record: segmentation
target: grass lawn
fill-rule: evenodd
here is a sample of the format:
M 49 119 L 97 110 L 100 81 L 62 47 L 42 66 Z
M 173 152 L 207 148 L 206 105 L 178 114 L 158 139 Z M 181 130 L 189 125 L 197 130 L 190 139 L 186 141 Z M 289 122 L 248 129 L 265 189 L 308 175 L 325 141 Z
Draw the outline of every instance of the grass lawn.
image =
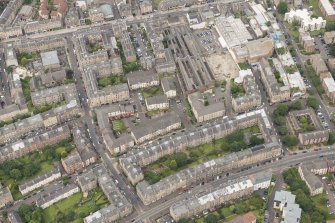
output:
M 317 209 L 324 210 L 322 211 L 328 212 L 328 208 L 326 206 L 326 202 L 327 198 L 325 197 L 327 197 L 325 193 L 323 193 L 312 197 L 311 198 L 314 204 L 315 204 Z
M 288 27 L 291 33 L 295 39 L 300 37 L 298 36 L 300 35 L 299 32 L 298 28 L 294 28 L 292 24 L 290 24 L 287 22 L 285 22 L 285 26 Z
M 250 65 L 247 63 L 238 63 L 239 66 L 241 70 L 245 70 L 250 69 Z
M 60 159 L 62 155 L 66 155 L 68 153 L 74 148 L 74 144 L 69 140 L 64 140 L 62 144 L 63 146 L 48 147 L 48 149 L 43 150 L 40 152 L 36 152 L 30 153 L 26 155 L 15 160 L 5 162 L 0 165 L 0 182 L 9 187 L 15 201 L 23 197 L 22 196 L 18 189 L 18 186 L 24 183 L 37 177 L 38 176 L 47 172 L 54 168 L 54 163 Z M 15 180 L 10 174 L 11 169 L 18 169 L 22 176 Z M 34 168 L 34 172 L 33 172 L 28 176 L 26 175 L 24 170 L 28 168 Z M 28 165 L 34 164 L 35 165 L 32 167 Z
M 5 174 L 3 170 L 0 170 L 0 180 L 4 185 L 8 186 L 12 194 L 14 200 L 18 200 L 22 198 L 22 195 L 18 189 L 18 186 L 36 177 L 49 171 L 54 167 L 53 162 L 43 162 L 41 163 L 40 164 L 40 169 L 37 173 L 32 176 L 28 178 L 24 178 L 24 177 L 19 180 L 16 180 Z
M 158 114 L 162 112 L 168 111 L 170 109 L 164 109 L 160 110 L 156 110 L 148 111 L 147 114 L 149 117 L 153 117 Z
M 319 29 L 321 30 L 310 31 L 310 35 L 313 36 L 323 35 L 325 31 L 325 29 Z
M 220 223 L 228 222 L 240 215 L 242 215 L 249 212 L 250 211 L 254 213 L 256 217 L 257 216 L 259 215 L 259 210 L 264 204 L 264 202 L 260 197 L 256 196 L 252 196 L 247 199 L 237 201 L 233 204 L 225 206 L 211 213 L 215 215 Z M 201 223 L 206 222 L 205 220 L 206 216 L 204 216 L 199 218 L 194 221 L 196 223 Z
M 323 17 L 323 14 L 322 14 L 318 4 L 319 0 L 309 0 L 309 5 L 313 7 L 313 14 L 318 17 Z
M 141 70 L 142 68 L 139 61 L 135 61 L 133 62 L 124 62 L 123 65 L 123 69 L 125 74 L 135 71 Z
M 112 127 L 113 131 L 118 133 L 121 134 L 126 132 L 127 130 L 127 129 L 123 121 L 121 120 L 115 120 L 113 121 L 112 122 Z
M 151 87 L 151 88 L 143 90 L 142 93 L 144 98 L 152 97 L 153 96 L 157 96 L 162 94 L 160 88 L 158 87 Z
M 318 93 L 321 95 L 324 93 L 324 88 L 322 86 L 320 79 L 317 75 L 315 71 L 312 66 L 307 64 L 306 67 L 307 72 L 310 77 L 311 77 L 313 85 L 314 85 Z
M 38 106 L 33 106 L 31 97 L 30 82 L 31 77 L 27 77 L 23 79 L 21 79 L 22 88 L 24 96 L 29 112 L 31 112 L 35 115 L 52 109 L 53 108 L 59 107 L 61 105 L 65 103 L 65 101 L 61 101 L 57 103 L 44 105 Z
M 83 218 L 96 211 L 108 205 L 109 203 L 106 197 L 100 188 L 98 188 L 90 193 L 87 198 L 83 198 L 82 193 L 77 193 L 65 199 L 60 201 L 53 205 L 45 209 L 44 210 L 44 219 L 48 219 L 50 223 L 55 222 L 51 219 L 56 219 L 57 215 L 62 215 L 67 216 L 71 212 L 75 213 L 72 223 L 78 223 L 83 222 Z
M 153 3 L 154 8 L 157 9 L 158 9 L 159 5 L 160 4 L 162 0 L 154 0 Z
M 115 76 L 111 75 L 106 77 L 100 78 L 98 80 L 98 85 L 100 88 L 104 88 L 104 87 L 117 85 L 123 83 L 127 82 L 126 81 L 124 77 L 122 76 Z

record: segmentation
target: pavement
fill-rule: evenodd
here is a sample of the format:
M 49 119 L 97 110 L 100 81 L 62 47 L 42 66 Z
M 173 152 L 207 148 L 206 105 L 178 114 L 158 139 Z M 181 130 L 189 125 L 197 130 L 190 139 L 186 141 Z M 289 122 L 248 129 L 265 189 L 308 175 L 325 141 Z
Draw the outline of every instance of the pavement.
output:
M 320 52 L 320 54 L 325 61 L 327 61 L 329 58 L 329 56 L 328 56 L 326 51 L 322 43 L 320 38 L 318 37 L 314 37 L 314 39 L 316 47 Z
M 93 120 L 92 114 L 91 114 L 89 105 L 87 103 L 87 95 L 84 86 L 84 84 L 81 78 L 81 72 L 78 67 L 76 56 L 74 53 L 74 48 L 73 41 L 70 41 L 70 39 L 67 39 L 68 55 L 70 59 L 70 65 L 74 73 L 74 76 L 76 80 L 76 87 L 78 92 L 83 100 L 81 100 L 82 106 L 84 110 L 84 116 L 82 119 L 87 125 L 89 135 L 92 142 L 96 151 L 100 156 L 103 162 L 107 169 L 116 181 L 114 182 L 118 182 L 117 185 L 125 194 L 128 199 L 134 206 L 135 210 L 139 211 L 143 210 L 141 204 L 137 196 L 135 195 L 134 190 L 128 187 L 129 183 L 124 180 L 114 166 L 115 165 L 109 156 L 107 150 L 99 143 L 103 141 L 100 135 L 97 134 L 98 131 L 96 126 L 92 120 Z
M 334 215 L 335 211 L 335 193 L 333 187 L 334 186 L 330 183 L 332 182 L 325 179 L 323 177 L 322 180 L 321 180 L 324 185 L 324 188 L 326 192 L 328 202 L 327 203 L 327 207 L 330 214 Z
M 273 207 L 275 192 L 281 190 L 284 184 L 284 180 L 282 174 L 283 173 L 280 173 L 276 175 L 276 178 L 275 185 L 268 199 L 267 204 L 267 208 L 269 215 L 268 220 L 269 218 L 269 222 L 274 222 L 275 220 L 275 214 L 276 212 Z
M 290 30 L 284 25 L 282 21 L 279 20 L 278 23 L 282 31 L 283 30 L 292 40 L 292 45 L 296 52 L 296 58 L 297 64 L 301 65 L 304 74 L 308 74 L 304 63 L 302 58 L 303 56 L 301 53 L 297 44 L 294 40 L 293 36 L 291 34 Z M 335 127 L 330 118 L 330 113 L 327 108 L 327 107 L 321 98 L 319 94 L 315 93 L 317 94 L 312 95 L 316 98 L 320 105 L 320 111 L 324 114 L 325 120 L 330 128 L 330 130 L 335 131 Z M 311 88 L 314 91 L 312 92 L 317 92 L 317 91 L 313 84 L 311 84 Z M 309 75 L 305 75 L 307 79 L 310 83 L 312 83 L 311 79 L 310 79 Z
M 275 173 L 279 173 L 302 162 L 318 159 L 321 155 L 325 157 L 330 157 L 335 155 L 334 148 L 324 148 L 318 151 L 312 151 L 295 155 L 289 155 L 285 156 L 280 160 L 243 170 L 236 170 L 230 173 L 229 175 L 217 180 L 205 180 L 206 185 L 196 185 L 187 192 L 179 191 L 168 196 L 150 205 L 146 206 L 141 202 L 135 192 L 135 190 L 124 176 L 116 169 L 117 163 L 109 155 L 102 142 L 102 137 L 98 134 L 97 126 L 94 124 L 90 107 L 87 103 L 87 96 L 81 76 L 81 71 L 78 66 L 73 44 L 70 38 L 74 32 L 88 30 L 98 26 L 102 29 L 110 29 L 112 25 L 120 21 L 120 20 L 106 22 L 92 25 L 60 30 L 18 38 L 6 40 L 3 42 L 10 42 L 22 39 L 33 39 L 54 36 L 64 37 L 67 38 L 67 44 L 69 61 L 71 68 L 74 72 L 74 77 L 76 80 L 76 87 L 79 94 L 82 107 L 84 111 L 84 115 L 82 119 L 87 125 L 87 131 L 96 151 L 100 156 L 103 163 L 109 171 L 117 185 L 125 196 L 134 206 L 135 211 L 129 216 L 119 221 L 122 222 L 141 222 L 146 219 L 151 220 L 164 215 L 169 212 L 169 207 L 173 204 L 179 201 L 196 195 L 200 193 L 206 193 L 218 189 L 225 182 L 239 178 L 248 175 L 264 171 L 265 168 L 270 169 Z M 141 23 L 153 19 L 163 19 L 169 16 L 176 16 L 181 15 L 190 10 L 203 7 L 207 7 L 207 5 L 203 5 L 162 12 L 156 12 L 152 14 L 140 16 L 125 19 L 128 25 Z M 183 109 L 185 103 L 185 99 L 181 99 L 181 106 L 172 100 L 173 109 L 178 113 L 181 118 L 185 128 L 193 128 Z M 335 131 L 334 125 L 330 122 L 329 113 L 320 96 L 315 95 L 321 106 L 321 111 L 325 114 L 325 118 L 331 129 Z M 292 41 L 293 46 L 297 52 L 297 63 L 301 65 L 305 73 L 307 73 L 298 47 L 296 43 Z M 14 204 L 13 208 L 22 203 L 27 203 L 32 202 L 37 198 L 38 194 L 34 194 L 29 197 Z M 261 88 L 262 98 L 264 102 L 264 106 L 267 112 L 269 107 L 265 90 Z M 4 64 L 4 60 L 1 58 L 0 65 L 1 66 L 0 73 L 1 81 L 7 82 L 6 77 L 3 72 Z M 222 0 L 212 4 L 235 2 L 239 2 L 240 0 Z M 281 28 L 290 36 L 289 30 L 280 22 Z M 229 105 L 227 111 L 229 116 L 234 115 Z M 260 87 L 262 87 L 259 77 L 256 76 L 256 81 Z M 226 103 L 230 104 L 230 95 L 226 97 Z M 273 218 L 273 214 L 270 209 L 270 223 Z M 227 87 L 226 92 L 229 92 L 229 82 Z M 280 186 L 280 178 L 276 185 Z M 138 108 L 142 111 L 140 102 Z M 138 105 L 138 98 L 134 97 Z M 47 186 L 45 190 L 50 190 Z M 115 17 L 119 18 L 119 14 Z M 312 87 L 315 92 L 314 85 Z
M 4 51 L 3 48 L 0 48 L 0 90 L 2 96 L 4 96 L 0 98 L 0 102 L 4 102 L 5 105 L 11 104 L 11 98 L 10 91 L 8 83 L 8 79 L 7 75 L 5 71 L 6 66 L 5 63 Z M 1 108 L 1 103 L 0 105 L 0 110 Z
M 204 191 L 213 191 L 221 187 L 219 186 L 229 180 L 234 180 L 247 175 L 253 174 L 264 171 L 265 168 L 270 169 L 275 173 L 279 173 L 285 170 L 295 166 L 302 162 L 309 161 L 317 159 L 321 156 L 328 157 L 334 156 L 335 152 L 334 147 L 329 148 L 331 149 L 325 148 L 319 151 L 315 151 L 307 153 L 303 153 L 295 155 L 288 155 L 284 157 L 280 160 L 273 162 L 260 166 L 251 168 L 243 171 L 230 173 L 228 177 L 222 177 L 221 179 L 213 181 L 209 181 L 204 185 L 197 185 L 188 193 L 177 194 L 180 192 L 177 192 L 168 196 L 164 199 L 162 199 L 157 202 L 146 207 L 142 213 L 134 213 L 127 217 L 121 220 L 120 222 L 128 222 L 130 221 L 139 223 L 144 220 L 147 219 L 153 220 L 153 217 L 157 218 L 164 215 L 169 212 L 169 207 L 173 204 L 181 200 L 183 200 L 196 195 Z

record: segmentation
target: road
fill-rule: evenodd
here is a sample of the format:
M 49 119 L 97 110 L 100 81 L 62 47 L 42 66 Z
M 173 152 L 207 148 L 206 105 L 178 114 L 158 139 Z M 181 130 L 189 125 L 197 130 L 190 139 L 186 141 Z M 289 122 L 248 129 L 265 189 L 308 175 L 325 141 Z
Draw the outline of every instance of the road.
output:
M 115 167 L 116 163 L 110 158 L 107 151 L 103 146 L 101 137 L 97 132 L 97 127 L 92 121 L 91 109 L 87 103 L 87 96 L 81 76 L 81 71 L 78 66 L 73 43 L 75 39 L 70 39 L 73 33 L 90 29 L 93 27 L 98 27 L 102 29 L 110 29 L 113 24 L 121 20 L 115 20 L 99 24 L 94 24 L 91 26 L 85 26 L 56 31 L 19 38 L 9 39 L 4 42 L 10 42 L 21 39 L 34 39 L 52 36 L 66 37 L 67 41 L 68 55 L 71 68 L 74 72 L 74 76 L 76 80 L 76 86 L 84 113 L 82 119 L 85 123 L 95 149 L 100 156 L 104 164 L 114 179 L 118 181 L 117 186 L 125 193 L 125 197 L 133 204 L 135 209 L 134 213 L 120 221 L 129 223 L 132 218 L 137 222 L 159 216 L 167 213 L 171 205 L 183 199 L 194 196 L 200 192 L 207 191 L 212 191 L 218 189 L 222 183 L 242 177 L 251 174 L 263 171 L 265 167 L 271 169 L 275 172 L 279 172 L 284 170 L 301 162 L 316 159 L 321 155 L 328 156 L 333 156 L 335 152 L 326 149 L 316 152 L 303 153 L 290 156 L 286 156 L 281 160 L 258 167 L 254 167 L 242 172 L 233 172 L 227 177 L 207 183 L 203 186 L 197 186 L 188 193 L 179 194 L 177 192 L 155 203 L 148 206 L 144 206 L 135 193 L 134 189 L 118 171 Z M 163 19 L 172 16 L 184 15 L 190 8 L 185 8 L 166 12 L 159 12 L 134 18 L 126 18 L 127 25 L 142 23 L 152 19 Z M 333 124 L 330 121 L 328 112 L 319 95 L 315 95 L 321 104 L 321 110 L 325 114 L 325 118 L 332 130 L 335 131 Z M 306 74 L 306 69 L 301 59 L 301 55 L 295 42 L 292 41 L 294 47 L 297 51 L 297 61 L 301 64 Z M 266 109 L 268 105 L 266 98 L 265 91 L 261 90 Z M 290 36 L 289 32 L 284 25 L 280 23 L 281 27 Z M 180 109 L 176 109 L 181 117 L 186 117 Z M 226 1 L 220 1 L 225 3 L 232 2 L 237 2 L 241 0 L 230 0 Z M 205 5 L 192 7 L 191 9 L 203 7 L 208 7 Z M 1 60 L 0 64 L 2 68 L 5 61 Z M 229 85 L 225 91 L 229 92 Z M 261 86 L 260 82 L 258 77 L 258 85 Z M 233 112 L 230 110 L 229 115 Z M 6 80 L 2 77 L 1 80 Z M 175 104 L 173 106 L 179 106 Z
M 271 193 L 268 199 L 267 204 L 267 209 L 269 213 L 269 222 L 274 222 L 275 218 L 275 211 L 273 207 L 275 192 L 281 190 L 283 185 L 284 185 L 284 180 L 282 174 L 280 174 L 282 173 L 278 174 L 276 180 L 274 188 L 273 188 Z
M 296 52 L 296 58 L 297 64 L 300 64 L 305 75 L 309 82 L 312 83 L 310 76 L 309 76 L 306 68 L 302 58 L 303 56 L 300 51 L 298 46 L 290 32 L 280 19 L 278 22 L 278 23 L 282 31 L 283 30 L 284 31 L 286 35 L 290 37 L 292 44 L 292 45 Z M 313 95 L 318 101 L 320 105 L 320 109 L 321 111 L 324 115 L 325 119 L 328 124 L 328 125 L 332 131 L 335 131 L 335 127 L 333 123 L 331 122 L 330 115 L 328 111 L 327 107 L 324 103 L 319 94 L 317 94 L 317 93 Z M 311 83 L 311 88 L 313 92 L 317 92 L 317 91 L 314 85 L 312 84 Z
M 6 66 L 5 64 L 4 49 L 2 48 L 0 48 L 0 92 L 2 92 L 2 96 L 0 100 L 0 109 L 2 108 L 1 105 L 11 104 L 10 103 L 11 101 L 10 90 L 9 88 L 7 75 L 5 71 Z
M 326 51 L 325 48 L 324 48 L 320 38 L 318 37 L 314 37 L 315 44 L 317 49 L 319 49 L 320 53 L 320 54 L 325 61 L 329 59 L 329 56 L 328 56 Z
M 119 174 L 115 168 L 112 161 L 108 155 L 107 150 L 105 150 L 100 142 L 102 142 L 101 136 L 97 134 L 97 129 L 95 125 L 92 121 L 93 119 L 91 115 L 90 108 L 87 102 L 87 95 L 84 86 L 84 84 L 81 78 L 81 72 L 78 66 L 76 56 L 74 53 L 74 47 L 73 43 L 75 40 L 70 41 L 69 37 L 67 39 L 68 54 L 70 61 L 70 65 L 74 73 L 76 81 L 76 86 L 77 90 L 80 95 L 82 106 L 84 110 L 84 116 L 82 120 L 87 124 L 88 131 L 93 144 L 96 151 L 100 156 L 104 164 L 109 171 L 113 178 L 118 181 L 117 186 L 122 189 L 125 193 L 125 195 L 130 201 L 134 206 L 137 211 L 142 211 L 142 205 L 138 198 L 134 193 L 134 191 L 128 188 L 128 183 L 126 184 L 123 178 Z
M 131 17 L 123 19 L 118 19 L 110 21 L 106 21 L 102 23 L 97 23 L 90 25 L 84 25 L 79 27 L 75 27 L 64 29 L 52 31 L 25 36 L 8 39 L 2 41 L 3 43 L 19 41 L 23 39 L 34 39 L 46 37 L 51 36 L 65 36 L 69 35 L 70 36 L 74 33 L 78 31 L 82 31 L 86 29 L 90 29 L 93 27 L 110 26 L 121 21 L 126 21 L 127 25 L 129 26 L 133 24 L 137 24 L 146 22 L 150 19 L 156 20 L 160 20 L 168 17 L 172 17 L 176 16 L 183 15 L 189 11 L 209 7 L 205 4 L 203 5 L 195 5 L 190 7 L 180 8 L 172 10 L 166 11 L 157 11 L 150 14 L 137 16 L 135 17 Z M 214 5 L 221 4 L 228 4 L 234 2 L 234 3 L 239 2 L 243 2 L 243 0 L 220 0 L 210 4 Z M 118 12 L 114 18 L 120 18 L 119 13 Z
M 166 199 L 155 203 L 151 205 L 151 208 L 139 214 L 138 213 L 134 213 L 126 218 L 125 218 L 120 222 L 129 222 L 131 218 L 136 220 L 134 222 L 140 223 L 143 219 L 150 219 L 158 214 L 163 215 L 169 211 L 169 207 L 173 204 L 179 201 L 196 195 L 203 191 L 213 191 L 221 187 L 219 186 L 229 180 L 234 180 L 240 178 L 240 177 L 249 175 L 264 171 L 264 168 L 271 169 L 274 173 L 282 171 L 297 165 L 302 162 L 309 161 L 317 159 L 322 155 L 325 157 L 335 156 L 334 146 L 331 149 L 325 148 L 319 151 L 286 156 L 278 161 L 267 164 L 264 166 L 254 167 L 250 169 L 240 172 L 231 173 L 228 177 L 224 177 L 218 180 L 213 181 L 206 184 L 202 186 L 198 185 L 189 193 L 184 193 L 179 195 L 173 194 Z

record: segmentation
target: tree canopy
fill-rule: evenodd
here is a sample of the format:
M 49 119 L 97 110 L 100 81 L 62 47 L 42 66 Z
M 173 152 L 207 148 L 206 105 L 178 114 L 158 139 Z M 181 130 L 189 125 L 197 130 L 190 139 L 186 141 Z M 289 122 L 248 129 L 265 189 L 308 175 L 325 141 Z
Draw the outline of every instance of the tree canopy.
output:
M 273 113 L 275 117 L 282 116 L 286 116 L 288 114 L 289 110 L 289 109 L 288 105 L 284 104 L 279 104 L 275 109 Z
M 310 108 L 311 107 L 316 110 L 318 108 L 319 104 L 319 103 L 315 97 L 313 96 L 309 96 L 307 99 L 307 104 Z
M 295 136 L 287 135 L 283 137 L 283 143 L 285 146 L 292 147 L 297 145 L 298 143 L 298 138 Z
M 281 14 L 286 14 L 284 13 L 288 12 L 288 6 L 286 2 L 282 1 L 278 4 L 277 9 L 278 13 Z
M 205 219 L 205 223 L 217 223 L 218 221 L 218 217 L 215 215 L 211 213 L 207 215 Z

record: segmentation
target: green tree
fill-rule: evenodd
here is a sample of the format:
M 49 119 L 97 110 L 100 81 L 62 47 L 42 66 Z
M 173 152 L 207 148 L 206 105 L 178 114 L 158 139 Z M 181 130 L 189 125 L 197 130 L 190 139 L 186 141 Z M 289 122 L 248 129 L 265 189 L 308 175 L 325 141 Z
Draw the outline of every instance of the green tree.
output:
M 225 139 L 227 143 L 231 143 L 236 142 L 243 141 L 244 136 L 243 131 L 239 131 L 241 130 L 237 131 L 226 136 Z
M 189 220 L 184 218 L 182 219 L 181 219 L 177 222 L 180 223 L 191 223 L 191 220 Z
M 85 19 L 85 25 L 91 25 L 92 23 L 93 22 L 89 19 Z
M 333 145 L 335 142 L 335 133 L 333 132 L 329 132 L 328 146 L 329 145 Z
M 302 105 L 300 101 L 295 101 L 291 103 L 289 107 L 290 110 L 298 110 L 302 109 Z
M 31 213 L 32 213 L 34 209 L 33 206 L 31 206 L 27 204 L 23 204 L 19 207 L 18 212 L 19 214 L 22 219 L 26 222 L 28 222 L 32 220 L 32 218 Z
M 43 222 L 43 212 L 42 208 L 38 207 L 37 209 L 37 206 L 33 212 L 32 213 L 32 217 L 31 215 L 32 220 L 36 222 L 41 223 Z
M 211 213 L 207 215 L 205 219 L 205 223 L 217 223 L 218 221 L 218 217 L 212 213 Z
M 298 144 L 298 140 L 296 136 L 293 136 L 287 135 L 283 137 L 283 144 L 289 147 L 292 147 L 297 145 Z
M 231 88 L 231 93 L 233 97 L 237 97 L 244 94 L 245 92 L 243 86 L 235 83 L 233 82 L 232 81 Z
M 281 135 L 286 135 L 288 132 L 288 130 L 286 126 L 279 126 L 278 129 L 278 133 Z
M 288 10 L 288 6 L 286 2 L 282 1 L 278 4 L 277 8 L 277 12 L 280 14 L 285 14 Z
M 60 223 L 66 222 L 65 221 L 65 217 L 64 213 L 60 212 L 58 212 L 55 219 L 55 222 Z
M 281 116 L 278 116 L 274 118 L 274 123 L 279 126 L 281 126 L 285 125 L 285 118 Z
M 177 164 L 176 159 L 175 161 L 174 159 L 170 161 L 169 166 L 170 169 L 175 170 L 177 169 Z
M 149 184 L 153 184 L 159 181 L 162 178 L 159 175 L 151 171 L 149 171 L 145 173 L 144 176 L 145 180 L 149 182 Z
M 32 176 L 40 170 L 39 166 L 35 163 L 29 163 L 25 165 L 23 170 L 23 174 L 25 177 L 29 177 Z
M 284 104 L 279 104 L 281 105 L 278 105 L 275 109 L 273 113 L 275 117 L 282 116 L 286 116 L 288 113 L 289 109 L 288 105 Z
M 327 32 L 335 30 L 335 23 L 332 23 L 328 22 L 327 21 L 326 26 L 325 28 Z
M 71 211 L 66 215 L 65 219 L 66 217 L 66 222 L 70 222 L 75 220 L 75 215 L 77 214 L 73 211 Z
M 253 146 L 259 145 L 264 143 L 264 139 L 262 138 L 260 138 L 255 135 L 253 135 L 252 137 L 251 135 L 250 141 L 250 145 Z
M 310 108 L 311 107 L 316 110 L 318 108 L 319 104 L 319 103 L 315 97 L 313 96 L 309 96 L 307 99 L 307 104 Z
M 21 172 L 19 169 L 12 169 L 10 172 L 10 176 L 16 180 L 20 179 L 22 177 Z
M 26 57 L 22 57 L 20 61 L 20 65 L 23 67 L 26 67 L 28 65 L 29 61 Z
M 173 157 L 177 164 L 177 165 L 179 168 L 185 166 L 188 162 L 187 154 L 186 154 L 182 152 L 178 152 L 176 153 L 175 153 Z
M 311 222 L 320 223 L 325 222 L 325 218 L 322 214 L 321 216 L 321 213 L 317 211 L 313 211 L 312 216 Z

